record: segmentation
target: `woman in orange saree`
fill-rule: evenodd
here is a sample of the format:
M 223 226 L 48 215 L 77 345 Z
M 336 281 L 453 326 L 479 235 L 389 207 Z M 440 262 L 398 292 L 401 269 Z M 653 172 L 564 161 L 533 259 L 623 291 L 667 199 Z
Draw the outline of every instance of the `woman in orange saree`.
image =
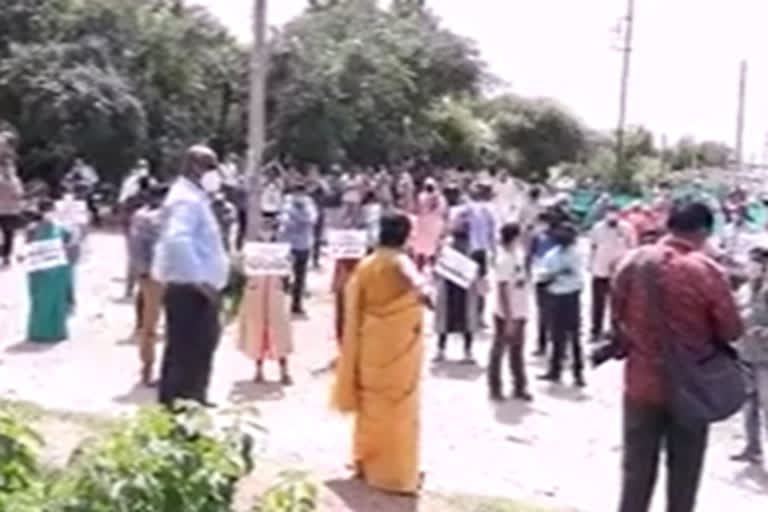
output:
M 420 460 L 420 399 L 423 350 L 423 313 L 426 298 L 421 290 L 423 284 L 413 262 L 408 258 L 403 249 L 410 232 L 410 221 L 401 213 L 382 218 L 379 248 L 361 262 L 355 270 L 345 290 L 344 334 L 333 393 L 333 406 L 340 411 L 354 414 L 353 460 L 357 474 L 371 486 L 389 492 L 412 494 L 418 492 L 421 483 Z

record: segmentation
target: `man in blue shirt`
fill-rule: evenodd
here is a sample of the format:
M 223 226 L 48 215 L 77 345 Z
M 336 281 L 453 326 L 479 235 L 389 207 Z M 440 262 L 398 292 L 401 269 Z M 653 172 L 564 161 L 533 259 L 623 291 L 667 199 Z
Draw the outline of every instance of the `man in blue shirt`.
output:
M 308 194 L 304 181 L 295 183 L 291 195 L 287 200 L 280 216 L 279 223 L 278 240 L 289 243 L 291 248 L 293 263 L 292 302 L 291 306 L 293 315 L 300 317 L 306 317 L 302 302 L 305 288 L 310 254 L 314 244 L 315 226 L 318 216 L 317 209 L 313 200 Z
M 576 246 L 577 229 L 572 224 L 564 223 L 554 228 L 553 235 L 556 246 L 545 255 L 537 272 L 537 282 L 546 284 L 549 303 L 552 340 L 553 347 L 551 352 L 549 371 L 540 379 L 560 383 L 563 360 L 568 344 L 572 350 L 574 384 L 579 387 L 586 386 L 583 374 L 583 359 L 580 338 L 580 322 L 581 318 L 580 297 L 584 282 L 582 264 Z
M 221 233 L 208 196 L 201 186 L 201 179 L 204 173 L 217 167 L 217 156 L 211 149 L 204 146 L 193 146 L 186 153 L 180 174 L 171 187 L 162 209 L 160 235 L 155 250 L 152 272 L 154 278 L 165 286 L 166 342 L 159 386 L 159 402 L 170 407 L 178 399 L 194 400 L 204 405 L 209 405 L 207 394 L 214 353 L 220 337 L 219 312 L 219 294 L 227 282 L 230 264 L 222 240 Z

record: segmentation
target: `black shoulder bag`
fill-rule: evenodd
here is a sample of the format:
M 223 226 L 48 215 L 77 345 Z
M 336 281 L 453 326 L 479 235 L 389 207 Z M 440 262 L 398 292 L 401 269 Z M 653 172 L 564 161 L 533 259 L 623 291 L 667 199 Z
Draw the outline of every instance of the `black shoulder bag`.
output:
M 683 424 L 698 425 L 725 420 L 741 409 L 747 398 L 743 367 L 735 352 L 721 342 L 712 343 L 710 351 L 694 348 L 695 344 L 687 343 L 681 334 L 671 333 L 663 315 L 664 307 L 663 296 L 659 282 L 658 261 L 648 260 L 644 264 L 644 273 L 649 293 L 650 313 L 657 330 L 663 357 L 663 376 L 665 380 L 667 404 L 672 414 Z

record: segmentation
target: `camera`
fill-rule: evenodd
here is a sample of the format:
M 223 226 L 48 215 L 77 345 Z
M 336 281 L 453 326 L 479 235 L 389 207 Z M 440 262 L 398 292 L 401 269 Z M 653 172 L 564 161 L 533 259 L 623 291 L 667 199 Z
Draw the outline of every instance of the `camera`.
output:
M 603 339 L 590 354 L 590 361 L 593 367 L 596 368 L 611 360 L 623 360 L 627 355 L 624 346 L 619 341 L 617 336 L 613 333 L 604 337 Z

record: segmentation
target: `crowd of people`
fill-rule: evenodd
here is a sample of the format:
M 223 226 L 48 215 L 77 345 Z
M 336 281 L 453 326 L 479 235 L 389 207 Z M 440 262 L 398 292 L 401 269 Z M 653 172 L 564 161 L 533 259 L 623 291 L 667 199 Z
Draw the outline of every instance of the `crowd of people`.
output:
M 678 201 L 661 189 L 652 202 L 620 206 L 606 193 L 593 204 L 589 229 L 571 212 L 568 196 L 517 181 L 508 175 L 436 169 L 416 161 L 396 169 L 333 168 L 323 175 L 317 166 L 288 170 L 276 164 L 265 167 L 261 201 L 262 226 L 259 241 L 288 243 L 292 262 L 291 275 L 243 275 L 242 256 L 248 219 L 247 196 L 236 156 L 220 163 L 214 151 L 202 145 L 188 149 L 178 176 L 165 184 L 153 178 L 149 163 L 141 160 L 121 185 L 118 207 L 128 258 L 125 296 L 135 298 L 140 382 L 158 388 L 158 401 L 172 408 L 180 398 L 211 406 L 207 394 L 214 356 L 222 330 L 221 304 L 226 295 L 238 295 L 238 348 L 255 363 L 255 381 L 265 380 L 264 361 L 277 360 L 283 385 L 293 383 L 288 361 L 294 346 L 292 322 L 309 316 L 305 306 L 307 270 L 322 263 L 327 231 L 341 229 L 365 232 L 366 253 L 335 259 L 330 288 L 334 298 L 338 358 L 334 363 L 333 406 L 355 416 L 353 452 L 354 471 L 373 487 L 397 493 L 417 493 L 423 480 L 419 460 L 420 391 L 427 318 L 433 322 L 436 336 L 434 362 L 441 365 L 448 357 L 451 335 L 462 336 L 463 364 L 477 365 L 473 344 L 481 331 L 492 330 L 493 340 L 487 365 L 487 386 L 490 400 L 534 400 L 526 370 L 528 358 L 547 358 L 547 369 L 538 379 L 559 386 L 569 362 L 573 386 L 586 387 L 588 362 L 596 366 L 610 359 L 626 359 L 623 488 L 619 512 L 647 512 L 662 450 L 667 452 L 667 511 L 694 511 L 710 421 L 683 421 L 670 401 L 667 343 L 681 343 L 701 360 L 736 343 L 748 387 L 744 404 L 747 445 L 734 459 L 757 464 L 763 459 L 760 431 L 768 421 L 768 247 L 761 236 L 766 229 L 751 227 L 744 192 L 737 190 L 719 202 L 694 196 Z M 15 137 L 0 135 L 0 225 L 3 230 L 2 260 L 6 266 L 12 263 L 14 232 L 24 222 L 27 243 L 58 240 L 65 252 L 63 263 L 29 271 L 29 342 L 61 342 L 68 337 L 67 318 L 76 306 L 75 270 L 90 219 L 63 215 L 67 201 L 84 201 L 84 188 L 77 179 L 57 201 L 45 197 L 23 212 L 24 190 L 15 170 Z M 473 263 L 474 276 L 465 283 L 438 269 L 446 247 Z M 160 368 L 156 368 L 157 324 L 165 316 L 165 341 Z M 586 292 L 591 298 L 591 315 L 581 314 Z M 503 367 L 508 364 L 511 393 L 505 393 Z M 583 317 L 589 318 L 588 343 L 582 339 Z M 527 333 L 534 333 L 534 348 L 526 349 Z M 728 219 L 717 234 L 716 216 Z

